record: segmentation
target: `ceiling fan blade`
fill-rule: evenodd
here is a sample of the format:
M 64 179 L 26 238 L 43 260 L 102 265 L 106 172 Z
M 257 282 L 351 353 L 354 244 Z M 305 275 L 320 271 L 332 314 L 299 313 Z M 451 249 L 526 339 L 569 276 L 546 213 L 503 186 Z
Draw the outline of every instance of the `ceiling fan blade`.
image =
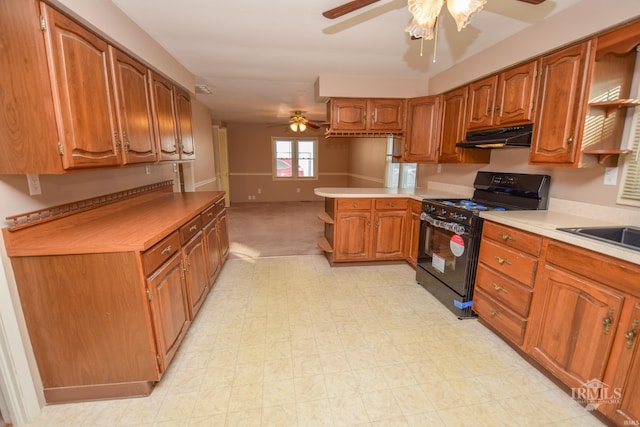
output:
M 374 3 L 380 0 L 354 0 L 347 3 L 341 5 L 335 8 L 329 10 L 322 13 L 323 16 L 329 19 L 333 19 L 337 18 Z
M 546 0 L 517 0 L 519 1 L 528 3 L 536 5 L 544 2 Z
M 314 123 L 307 121 L 306 126 L 314 129 L 319 129 L 320 127 L 320 126 Z

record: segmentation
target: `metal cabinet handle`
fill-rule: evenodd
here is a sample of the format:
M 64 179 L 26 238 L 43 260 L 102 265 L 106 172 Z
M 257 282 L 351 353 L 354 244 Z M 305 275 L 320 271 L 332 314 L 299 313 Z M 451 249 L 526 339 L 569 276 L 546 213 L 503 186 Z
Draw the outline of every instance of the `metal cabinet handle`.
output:
M 503 241 L 507 241 L 510 240 L 515 241 L 515 239 L 513 237 L 506 233 L 502 233 L 500 236 Z
M 602 319 L 602 323 L 604 327 L 604 335 L 608 335 L 610 331 L 611 326 L 613 322 L 613 315 L 614 311 L 613 308 L 609 308 L 608 316 Z
M 490 309 L 489 312 L 491 316 L 495 317 L 499 317 L 498 312 L 492 309 Z
M 626 348 L 630 350 L 633 346 L 633 343 L 637 335 L 637 330 L 639 321 L 637 320 L 639 319 L 634 319 L 633 323 L 632 324 L 632 329 L 631 329 L 625 333 L 625 336 Z
M 392 202 L 387 205 L 390 207 L 395 207 L 396 206 L 395 203 Z
M 358 206 L 358 204 L 357 203 L 353 203 L 352 206 L 353 208 L 357 208 Z
M 500 265 L 505 265 L 503 264 L 510 265 L 511 265 L 511 262 L 504 258 L 497 256 L 495 256 L 495 257 Z
M 509 293 L 501 286 L 496 284 L 497 283 L 492 283 L 492 287 L 493 286 L 495 291 L 497 292 L 504 291 L 505 293 Z
M 193 231 L 197 230 L 198 226 L 196 225 L 194 225 L 190 227 L 189 230 L 189 231 Z
M 168 245 L 168 246 L 164 248 L 161 252 L 161 255 L 164 255 L 170 252 L 171 252 L 172 248 L 172 245 Z

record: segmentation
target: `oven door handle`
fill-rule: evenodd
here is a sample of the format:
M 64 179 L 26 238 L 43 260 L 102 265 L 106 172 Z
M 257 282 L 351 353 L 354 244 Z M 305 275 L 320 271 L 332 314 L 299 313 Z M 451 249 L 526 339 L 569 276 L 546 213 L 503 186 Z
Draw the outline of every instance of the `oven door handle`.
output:
M 444 221 L 433 217 L 424 212 L 421 212 L 420 219 L 427 222 L 435 227 L 444 229 L 455 233 L 459 235 L 465 235 L 466 231 L 465 227 L 459 224 L 452 222 Z

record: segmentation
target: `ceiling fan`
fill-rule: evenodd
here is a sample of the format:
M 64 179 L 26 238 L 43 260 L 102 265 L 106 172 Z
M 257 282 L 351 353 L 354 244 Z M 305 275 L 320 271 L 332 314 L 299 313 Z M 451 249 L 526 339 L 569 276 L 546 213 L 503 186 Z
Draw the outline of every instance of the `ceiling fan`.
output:
M 282 124 L 286 124 L 292 132 L 298 133 L 305 132 L 307 128 L 318 129 L 325 123 L 324 121 L 307 119 L 304 115 L 305 111 L 299 110 L 292 110 L 288 122 Z
M 438 16 L 443 5 L 447 2 L 447 7 L 455 20 L 459 31 L 467 25 L 472 15 L 481 10 L 487 0 L 408 0 L 408 8 L 413 16 L 413 21 L 406 29 L 413 39 L 432 39 L 437 33 L 437 25 Z M 377 2 L 381 0 L 353 0 L 322 13 L 323 16 L 329 19 L 334 19 L 340 17 Z M 515 0 L 522 2 L 533 4 L 540 4 L 546 0 Z

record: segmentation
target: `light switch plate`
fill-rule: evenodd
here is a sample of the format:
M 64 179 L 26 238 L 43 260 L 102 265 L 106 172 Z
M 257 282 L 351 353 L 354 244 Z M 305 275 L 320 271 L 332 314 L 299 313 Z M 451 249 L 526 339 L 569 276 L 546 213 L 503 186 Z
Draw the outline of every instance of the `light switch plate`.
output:
M 608 185 L 612 186 L 616 185 L 617 181 L 618 171 L 618 167 L 609 167 L 605 169 L 604 180 L 604 185 Z
M 33 196 L 34 195 L 38 195 L 42 194 L 41 186 L 40 185 L 39 176 L 36 174 L 27 174 L 27 183 L 28 181 L 29 194 Z

